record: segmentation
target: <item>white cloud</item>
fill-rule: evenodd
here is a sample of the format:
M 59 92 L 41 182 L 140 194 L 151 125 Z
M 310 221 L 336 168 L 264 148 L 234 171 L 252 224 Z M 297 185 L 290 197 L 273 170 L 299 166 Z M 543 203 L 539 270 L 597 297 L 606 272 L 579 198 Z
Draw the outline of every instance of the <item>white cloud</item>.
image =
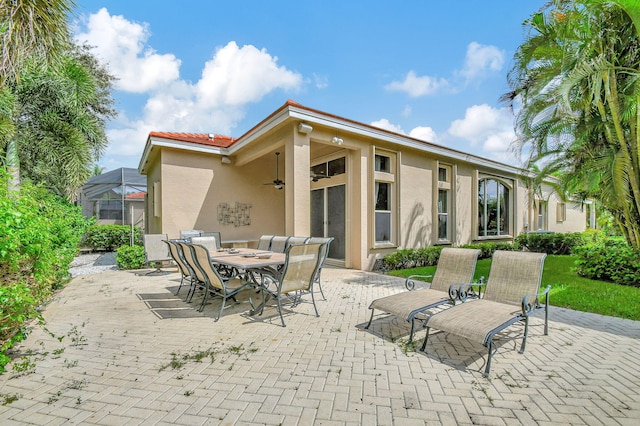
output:
M 114 16 L 110 15 L 106 8 L 102 8 L 97 13 L 90 15 L 86 22 L 86 31 L 77 34 L 76 39 L 94 47 L 94 53 L 107 64 L 111 73 L 118 79 L 115 83 L 116 88 L 123 91 L 137 93 L 144 93 L 162 86 L 179 78 L 180 61 L 172 54 L 159 54 L 153 49 L 145 45 L 150 35 L 148 25 L 130 22 L 120 15 Z
M 287 70 L 284 66 L 277 67 L 277 57 L 270 56 L 265 49 L 259 50 L 250 44 L 241 48 L 232 40 L 225 46 L 217 50 L 213 58 L 205 64 L 201 79 L 196 86 L 199 105 L 207 107 L 217 107 L 221 105 L 239 105 L 258 101 L 266 94 L 276 89 L 289 90 L 299 88 L 303 82 L 300 74 Z
M 329 81 L 328 77 L 323 75 L 319 75 L 315 73 L 313 73 L 313 79 L 315 83 L 316 88 L 321 89 L 326 89 L 329 85 Z
M 107 131 L 109 143 L 103 162 L 110 164 L 114 158 L 131 163 L 139 160 L 150 131 L 162 131 L 216 133 L 230 135 L 231 131 L 244 116 L 246 104 L 258 101 L 274 90 L 298 91 L 304 83 L 301 75 L 277 64 L 277 57 L 269 55 L 266 50 L 247 45 L 240 47 L 233 41 L 218 49 L 209 61 L 204 64 L 200 80 L 192 84 L 181 79 L 179 73 L 180 61 L 172 54 L 158 54 L 146 44 L 150 34 L 147 24 L 134 23 L 121 16 L 112 16 L 103 8 L 84 21 L 85 28 L 78 30 L 76 38 L 94 47 L 94 54 L 108 63 L 110 72 L 119 78 L 115 89 L 140 94 L 146 98 L 139 118 L 131 120 L 122 111 L 115 121 L 111 122 Z
M 430 127 L 422 126 L 418 126 L 411 130 L 409 134 L 411 137 L 426 141 L 428 142 L 437 143 L 438 139 L 436 132 Z
M 404 135 L 405 133 L 400 126 L 392 124 L 388 119 L 384 118 L 377 121 L 371 122 L 371 126 L 377 127 L 388 131 Z
M 473 146 L 481 144 L 482 150 L 486 156 L 502 161 L 514 160 L 510 147 L 515 138 L 515 133 L 513 127 L 513 113 L 507 108 L 494 108 L 485 104 L 481 105 L 475 105 L 467 109 L 464 118 L 453 121 L 448 131 L 449 135 L 466 140 Z
M 489 45 L 482 45 L 474 41 L 468 45 L 466 54 L 464 67 L 459 73 L 468 81 L 472 80 L 483 75 L 487 71 L 498 72 L 503 68 L 505 53 L 497 47 Z
M 410 97 L 417 97 L 434 94 L 436 92 L 440 89 L 447 86 L 448 83 L 445 79 L 427 76 L 417 76 L 416 72 L 412 70 L 407 73 L 404 81 L 395 81 L 385 86 L 386 89 L 392 91 L 399 91 L 407 93 Z

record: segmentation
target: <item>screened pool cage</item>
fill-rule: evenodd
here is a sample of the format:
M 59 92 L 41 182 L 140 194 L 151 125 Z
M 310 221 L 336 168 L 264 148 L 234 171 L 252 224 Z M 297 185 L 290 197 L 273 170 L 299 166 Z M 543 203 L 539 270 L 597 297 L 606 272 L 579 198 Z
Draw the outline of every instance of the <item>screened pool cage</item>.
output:
M 82 188 L 78 202 L 83 207 L 83 214 L 87 217 L 95 217 L 98 224 L 112 224 L 137 226 L 144 229 L 144 210 L 146 191 L 146 177 L 139 174 L 136 168 L 120 168 L 91 178 Z

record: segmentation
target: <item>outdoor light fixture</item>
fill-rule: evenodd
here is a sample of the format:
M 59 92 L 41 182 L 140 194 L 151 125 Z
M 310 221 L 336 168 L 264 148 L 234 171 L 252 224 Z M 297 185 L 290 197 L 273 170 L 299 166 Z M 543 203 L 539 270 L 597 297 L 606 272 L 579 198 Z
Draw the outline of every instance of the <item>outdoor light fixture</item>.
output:
M 302 122 L 298 124 L 298 131 L 303 134 L 307 134 L 311 132 L 314 129 L 309 124 L 303 123 Z
M 224 155 L 221 158 L 221 163 L 224 164 L 231 164 L 231 160 L 228 156 Z
M 341 138 L 337 136 L 334 136 L 332 139 L 332 143 L 339 145 L 342 145 L 344 142 L 345 141 Z

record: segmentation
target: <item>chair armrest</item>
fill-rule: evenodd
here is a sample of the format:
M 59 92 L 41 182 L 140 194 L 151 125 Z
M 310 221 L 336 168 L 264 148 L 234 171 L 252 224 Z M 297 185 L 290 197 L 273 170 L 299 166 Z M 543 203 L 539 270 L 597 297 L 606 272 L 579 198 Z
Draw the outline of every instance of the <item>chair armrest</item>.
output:
M 523 297 L 522 304 L 522 312 L 524 316 L 528 316 L 537 310 L 542 308 L 540 300 L 544 295 L 545 301 L 544 306 L 548 305 L 549 293 L 552 286 L 548 285 L 545 290 L 540 293 L 536 294 L 528 294 Z
M 433 278 L 433 275 L 412 275 L 408 277 L 407 277 L 405 281 L 405 286 L 409 291 L 414 290 L 415 286 L 415 280 L 421 281 L 426 283 L 430 283 L 430 281 L 423 280 L 429 278 Z
M 452 301 L 458 300 L 463 302 L 467 300 L 469 297 L 480 298 L 482 292 L 482 288 L 486 286 L 486 284 L 482 276 L 478 282 L 466 283 L 454 283 L 450 285 L 449 290 L 449 296 Z

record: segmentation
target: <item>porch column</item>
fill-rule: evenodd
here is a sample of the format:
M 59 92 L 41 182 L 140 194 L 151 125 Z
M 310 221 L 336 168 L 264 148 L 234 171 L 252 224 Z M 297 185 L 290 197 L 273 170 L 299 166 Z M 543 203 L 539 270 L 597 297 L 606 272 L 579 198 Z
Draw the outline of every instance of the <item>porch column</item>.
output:
M 298 132 L 297 125 L 292 127 L 292 134 L 287 139 L 285 145 L 285 222 L 285 234 L 291 236 L 310 236 L 310 131 L 304 133 Z

